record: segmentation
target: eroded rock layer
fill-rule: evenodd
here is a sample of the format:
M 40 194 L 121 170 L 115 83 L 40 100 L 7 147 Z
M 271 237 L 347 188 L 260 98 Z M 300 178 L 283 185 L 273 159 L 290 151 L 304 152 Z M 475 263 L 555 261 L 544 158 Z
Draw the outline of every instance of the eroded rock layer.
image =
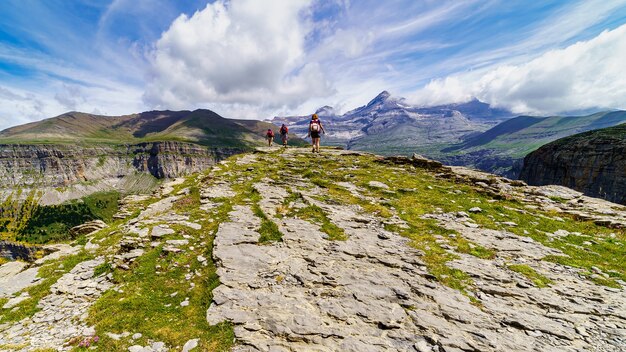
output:
M 234 149 L 212 149 L 188 143 L 172 142 L 155 142 L 131 145 L 82 147 L 69 145 L 0 145 L 0 181 L 3 187 L 50 186 L 64 186 L 79 182 L 98 181 L 107 178 L 118 178 L 138 172 L 148 173 L 158 178 L 171 178 L 203 170 L 228 156 L 242 151 Z

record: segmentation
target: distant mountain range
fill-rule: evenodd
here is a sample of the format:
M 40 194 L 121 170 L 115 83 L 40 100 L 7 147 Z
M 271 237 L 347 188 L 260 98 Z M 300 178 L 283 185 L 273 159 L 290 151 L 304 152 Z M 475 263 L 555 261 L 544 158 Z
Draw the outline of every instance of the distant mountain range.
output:
M 129 144 L 170 141 L 185 142 L 218 148 L 223 147 L 249 148 L 265 144 L 265 131 L 269 128 L 277 129 L 271 123 L 253 120 L 245 120 L 227 119 L 210 110 L 200 109 L 193 111 L 151 111 L 121 116 L 105 116 L 76 112 L 70 112 L 44 120 L 10 128 L 0 132 L 0 144 L 62 144 L 71 143 L 104 144 Z M 302 140 L 295 138 L 291 142 L 302 145 Z
M 516 179 L 521 169 L 524 156 L 543 145 L 560 138 L 585 131 L 612 126 L 626 122 L 626 111 L 606 111 L 584 116 L 552 116 L 548 117 L 522 116 L 514 117 L 510 111 L 492 107 L 488 104 L 475 100 L 464 103 L 426 107 L 409 105 L 404 99 L 392 97 L 385 90 L 367 104 L 338 116 L 332 107 L 324 106 L 317 111 L 328 131 L 323 143 L 343 146 L 349 149 L 364 150 L 386 155 L 419 153 L 452 165 L 468 166 Z M 306 135 L 310 116 L 292 116 L 288 117 L 276 117 L 270 121 L 278 124 L 287 122 L 292 130 L 302 136 Z
M 328 132 L 325 138 L 325 144 L 340 145 L 349 149 L 370 150 L 383 154 L 404 154 L 416 152 L 416 147 L 435 150 L 463 141 L 469 135 L 484 131 L 513 115 L 504 109 L 495 109 L 486 104 L 476 100 L 461 104 L 454 104 L 430 107 L 421 107 L 408 104 L 403 98 L 392 97 L 387 91 L 383 91 L 366 105 L 357 108 L 339 116 L 332 107 L 325 106 L 315 111 L 322 120 Z M 302 137 L 306 136 L 310 115 L 304 116 L 274 117 L 271 121 L 275 124 L 287 123 L 293 131 Z

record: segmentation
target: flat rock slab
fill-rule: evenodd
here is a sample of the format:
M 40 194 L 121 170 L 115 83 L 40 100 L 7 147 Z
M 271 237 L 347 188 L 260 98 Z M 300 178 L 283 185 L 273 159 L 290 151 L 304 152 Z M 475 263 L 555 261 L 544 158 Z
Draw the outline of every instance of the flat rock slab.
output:
M 207 312 L 207 319 L 210 324 L 228 321 L 234 324 L 236 342 L 235 351 L 532 351 L 626 351 L 626 296 L 622 289 L 609 290 L 585 280 L 576 269 L 540 260 L 547 255 L 563 255 L 560 251 L 546 247 L 527 237 L 517 236 L 509 232 L 483 229 L 465 214 L 434 214 L 430 217 L 474 243 L 497 250 L 497 258 L 488 260 L 457 253 L 459 258 L 446 264 L 468 274 L 475 283 L 476 296 L 483 306 L 478 307 L 458 291 L 434 281 L 421 259 L 421 252 L 409 246 L 406 238 L 385 230 L 384 225 L 389 220 L 362 213 L 358 207 L 324 203 L 313 196 L 321 191 L 313 187 L 264 179 L 254 186 L 261 196 L 260 207 L 278 226 L 283 235 L 282 242 L 258 245 L 260 222 L 248 206 L 234 206 L 229 221 L 221 224 L 216 235 L 213 254 L 222 285 L 215 289 L 213 301 Z M 288 187 L 303 194 L 304 201 L 322 208 L 332 223 L 343 229 L 348 239 L 344 241 L 329 241 L 318 224 L 287 216 L 279 219 L 272 216 L 287 195 L 283 190 Z M 538 288 L 526 277 L 507 268 L 512 263 L 528 265 L 555 282 L 548 288 Z M 281 175 L 282 180 L 297 179 L 287 168 Z M 346 183 L 341 185 L 358 196 L 361 190 Z M 302 152 L 287 149 L 282 155 L 288 158 Z M 325 151 L 323 157 L 342 155 L 342 151 Z M 395 224 L 404 225 L 401 219 L 393 217 Z
M 79 336 L 90 336 L 95 333 L 94 329 L 83 322 L 91 305 L 101 294 L 113 285 L 103 276 L 94 277 L 94 269 L 105 261 L 103 257 L 79 263 L 50 287 L 50 294 L 40 300 L 37 306 L 40 310 L 31 317 L 9 326 L 0 327 L 0 346 L 8 345 L 23 346 L 23 350 L 30 350 L 50 348 L 60 348 L 68 339 Z
M 35 267 L 26 269 L 27 264 L 22 262 L 9 262 L 0 266 L 0 298 L 9 297 L 18 292 L 37 283 L 40 279 L 38 276 L 39 267 Z

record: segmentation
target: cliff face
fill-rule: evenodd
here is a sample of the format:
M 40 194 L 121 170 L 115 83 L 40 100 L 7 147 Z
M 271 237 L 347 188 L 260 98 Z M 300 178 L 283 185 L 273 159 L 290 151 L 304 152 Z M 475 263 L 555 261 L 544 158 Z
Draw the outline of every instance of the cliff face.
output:
M 521 179 L 532 185 L 545 185 L 552 184 L 561 185 L 578 190 L 587 195 L 606 199 L 617 203 L 626 204 L 626 125 L 619 126 L 587 132 L 562 139 L 546 145 L 531 153 L 524 160 L 524 165 L 520 174 Z
M 153 142 L 128 145 L 94 145 L 90 146 L 61 144 L 51 145 L 26 145 L 20 144 L 0 145 L 0 198 L 4 198 L 19 189 L 24 190 L 37 189 L 40 193 L 40 203 L 44 205 L 60 203 L 67 200 L 79 198 L 100 191 L 117 190 L 121 192 L 150 192 L 156 185 L 156 179 L 179 177 L 203 170 L 232 155 L 243 152 L 237 148 L 209 148 L 189 143 L 175 142 Z
M 238 149 L 226 148 L 208 148 L 188 143 L 172 142 L 156 142 L 131 145 L 97 146 L 83 147 L 67 145 L 0 145 L 0 181 L 3 188 L 27 187 L 31 186 L 44 187 L 48 186 L 57 187 L 67 186 L 75 183 L 96 181 L 108 178 L 120 178 L 137 172 L 146 173 L 158 178 L 170 178 L 188 174 L 202 170 L 231 155 L 242 152 Z
M 142 143 L 128 148 L 127 155 L 133 155 L 132 164 L 133 168 L 139 171 L 148 173 L 158 178 L 172 178 L 204 170 L 217 162 L 235 154 L 243 152 L 243 150 L 234 148 L 209 148 L 187 143 L 173 142 L 161 142 L 157 143 Z

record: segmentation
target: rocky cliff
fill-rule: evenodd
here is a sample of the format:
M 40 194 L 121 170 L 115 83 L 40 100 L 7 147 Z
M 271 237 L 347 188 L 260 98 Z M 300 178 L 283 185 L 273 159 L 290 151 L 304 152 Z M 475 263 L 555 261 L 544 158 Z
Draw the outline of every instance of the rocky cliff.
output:
M 617 203 L 626 204 L 626 125 L 620 125 L 614 127 L 596 130 L 561 139 L 546 145 L 531 153 L 524 160 L 524 165 L 520 174 L 521 179 L 533 185 L 547 185 L 552 184 L 566 186 L 580 191 L 587 195 L 606 199 Z
M 237 153 L 241 153 L 244 149 L 223 147 L 213 148 L 188 143 L 170 141 L 116 145 L 99 144 L 88 146 L 61 144 L 48 145 L 44 144 L 36 144 L 28 145 L 20 144 L 0 145 L 0 190 L 7 194 L 17 189 L 36 188 L 44 191 L 44 202 L 51 203 L 54 199 L 64 200 L 68 198 L 55 193 L 66 188 L 85 190 L 76 192 L 76 196 L 81 196 L 94 191 L 117 188 L 122 191 L 126 188 L 141 187 L 132 182 L 124 182 L 141 174 L 150 175 L 156 178 L 173 178 L 205 170 L 217 162 Z

